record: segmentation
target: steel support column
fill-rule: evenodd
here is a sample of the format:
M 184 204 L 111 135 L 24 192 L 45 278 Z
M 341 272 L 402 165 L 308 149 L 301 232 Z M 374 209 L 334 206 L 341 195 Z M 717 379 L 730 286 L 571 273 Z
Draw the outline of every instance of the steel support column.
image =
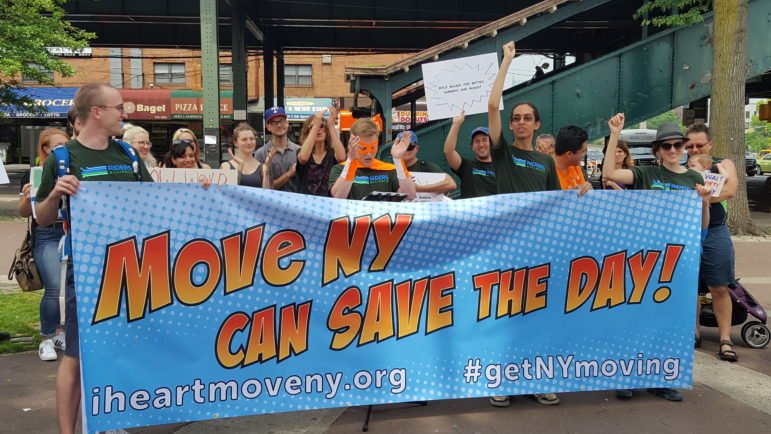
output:
M 220 125 L 219 82 L 219 52 L 217 20 L 218 22 L 217 0 L 200 0 L 201 41 L 202 61 L 203 107 L 203 132 L 204 136 L 202 142 L 205 163 L 217 168 L 220 163 L 221 155 L 219 129 Z
M 246 53 L 244 37 L 245 27 L 245 14 L 234 8 L 232 11 L 232 25 L 231 29 L 232 45 L 232 71 L 231 69 L 233 88 L 233 119 L 236 121 L 246 121 L 247 103 L 247 70 Z
M 264 81 L 263 90 L 264 96 L 264 106 L 265 110 L 274 106 L 274 52 L 272 42 L 266 39 L 263 44 L 264 72 L 263 70 Z
M 283 107 L 285 106 L 285 79 L 284 56 L 283 48 L 277 46 L 276 51 L 276 97 L 277 101 L 275 105 Z

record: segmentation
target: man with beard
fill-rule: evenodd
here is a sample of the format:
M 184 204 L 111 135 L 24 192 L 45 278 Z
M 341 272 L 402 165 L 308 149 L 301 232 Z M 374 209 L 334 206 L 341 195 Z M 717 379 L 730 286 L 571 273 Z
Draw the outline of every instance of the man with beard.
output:
M 444 145 L 444 154 L 451 168 L 461 180 L 461 199 L 492 195 L 497 193 L 497 187 L 495 175 L 495 170 L 490 153 L 490 137 L 488 128 L 480 126 L 471 131 L 471 147 L 476 157 L 473 161 L 461 157 L 456 150 L 457 140 L 460 128 L 465 118 L 465 112 L 462 112 L 453 118 L 453 122 Z

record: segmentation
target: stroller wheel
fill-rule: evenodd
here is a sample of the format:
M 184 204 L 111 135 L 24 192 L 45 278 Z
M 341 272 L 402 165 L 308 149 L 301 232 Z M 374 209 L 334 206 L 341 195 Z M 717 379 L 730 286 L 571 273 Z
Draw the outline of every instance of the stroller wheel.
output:
M 768 328 L 763 324 L 757 321 L 752 321 L 747 323 L 742 327 L 741 334 L 742 339 L 749 347 L 757 349 L 766 347 L 771 340 L 771 334 Z

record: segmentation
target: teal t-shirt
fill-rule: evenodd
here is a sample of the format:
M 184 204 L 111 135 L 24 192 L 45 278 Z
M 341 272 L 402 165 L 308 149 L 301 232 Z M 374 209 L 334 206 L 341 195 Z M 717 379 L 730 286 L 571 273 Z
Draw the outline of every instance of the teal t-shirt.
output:
M 477 159 L 473 160 L 468 160 L 462 157 L 461 164 L 455 172 L 461 180 L 461 198 L 471 198 L 497 194 L 497 187 L 495 167 L 493 162 L 482 162 Z
M 689 169 L 683 173 L 676 173 L 669 170 L 662 166 L 656 165 L 650 166 L 635 166 L 630 168 L 633 174 L 634 180 L 631 188 L 637 190 L 694 190 L 697 184 L 704 184 L 703 177 L 699 172 Z
M 399 183 L 395 169 L 385 171 L 361 167 L 356 170 L 355 177 L 347 198 L 357 200 L 361 200 L 370 193 L 375 192 L 398 192 L 399 188 Z M 331 169 L 328 186 L 330 190 L 340 176 L 344 167 L 344 164 L 337 164 Z
M 498 189 L 497 192 L 502 194 L 556 190 L 561 190 L 555 164 L 551 156 L 543 153 L 531 150 L 522 150 L 506 143 L 502 133 L 498 140 L 498 146 L 491 149 L 491 153 L 494 165 Z
M 95 150 L 84 146 L 76 140 L 72 140 L 65 145 L 69 152 L 70 174 L 75 176 L 82 181 L 138 181 L 132 167 L 132 160 L 120 146 L 115 141 L 110 140 L 106 149 L 102 150 Z M 42 202 L 53 189 L 57 181 L 58 175 L 56 157 L 52 154 L 46 159 L 42 172 L 41 183 L 36 195 L 37 202 Z M 140 162 L 138 166 L 142 182 L 148 182 L 153 181 L 145 165 Z

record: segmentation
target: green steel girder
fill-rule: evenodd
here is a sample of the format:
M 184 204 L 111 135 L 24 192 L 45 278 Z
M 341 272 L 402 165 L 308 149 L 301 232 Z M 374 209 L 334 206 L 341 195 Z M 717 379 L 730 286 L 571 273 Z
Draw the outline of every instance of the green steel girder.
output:
M 611 0 L 585 0 L 571 3 L 559 8 L 553 13 L 540 15 L 529 20 L 526 25 L 517 25 L 498 31 L 496 36 L 481 38 L 470 42 L 467 48 L 454 50 L 441 55 L 441 60 L 448 60 L 481 54 L 500 51 L 500 47 L 508 41 L 518 41 L 578 14 L 609 2 Z M 359 77 L 360 88 L 369 92 L 380 103 L 383 110 L 384 130 L 388 132 L 391 128 L 391 109 L 392 93 L 423 79 L 420 65 L 414 65 L 408 70 L 388 77 L 376 76 L 363 76 Z
M 704 22 L 688 27 L 680 27 L 661 32 L 641 41 L 523 88 L 504 94 L 503 117 L 519 102 L 531 102 L 539 108 L 542 123 L 538 133 L 556 133 L 560 127 L 571 124 L 585 128 L 592 139 L 608 135 L 607 119 L 617 112 L 625 112 L 627 125 L 639 122 L 671 109 L 711 95 L 712 43 L 713 16 L 709 13 Z M 771 25 L 771 0 L 749 0 L 747 35 L 747 78 L 756 77 L 771 69 L 771 47 L 767 32 Z M 451 119 L 416 130 L 421 144 L 420 158 L 436 162 L 447 169 L 441 146 L 451 126 Z M 459 153 L 473 159 L 470 147 L 464 145 L 471 130 L 477 126 L 487 124 L 486 114 L 468 116 L 460 132 Z M 504 121 L 504 133 L 508 142 L 513 139 Z
M 217 21 L 218 17 L 217 0 L 200 0 L 201 26 L 201 37 L 203 89 L 203 127 L 204 137 L 203 144 L 204 162 L 215 168 L 219 165 L 221 157 L 219 132 L 220 122 L 219 87 L 219 50 Z

